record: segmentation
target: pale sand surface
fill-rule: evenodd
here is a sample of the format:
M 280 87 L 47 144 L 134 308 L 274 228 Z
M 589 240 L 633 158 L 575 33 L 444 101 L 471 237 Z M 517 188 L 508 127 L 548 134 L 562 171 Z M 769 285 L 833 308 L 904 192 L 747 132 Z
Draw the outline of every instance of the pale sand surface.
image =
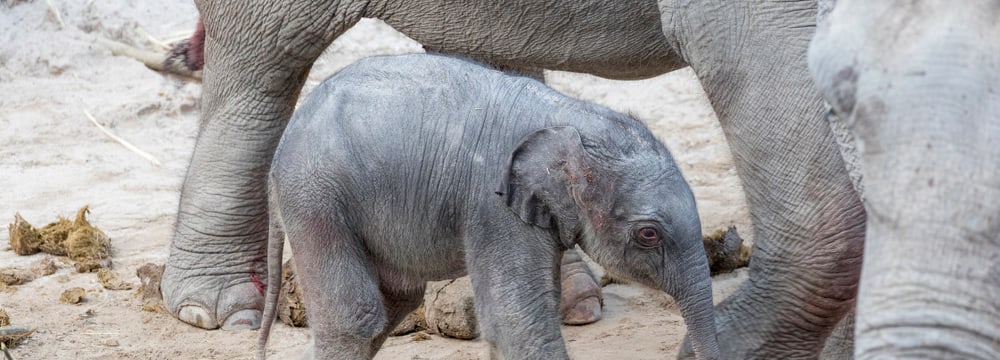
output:
M 197 11 L 189 2 L 154 2 L 123 0 L 81 1 L 54 0 L 64 27 L 49 12 L 45 0 L 0 3 L 0 130 L 0 223 L 12 222 L 15 211 L 37 226 L 74 213 L 83 204 L 91 205 L 91 222 L 112 237 L 115 270 L 127 281 L 139 285 L 134 270 L 146 262 L 163 263 L 167 257 L 179 192 L 198 129 L 200 85 L 165 78 L 129 58 L 117 57 L 91 40 L 97 36 L 146 48 L 156 46 L 145 34 L 161 39 L 175 38 L 193 30 Z M 57 273 L 0 293 L 0 306 L 9 313 L 14 324 L 36 327 L 37 332 L 11 352 L 15 359 L 251 359 L 257 332 L 204 331 L 184 324 L 164 314 L 143 311 L 133 291 L 113 291 L 102 288 L 94 274 L 77 274 L 65 263 Z M 701 88 L 689 69 L 643 81 L 612 81 L 576 74 L 548 72 L 550 83 L 562 92 L 632 113 L 647 122 L 672 151 L 696 195 L 705 232 L 735 224 L 746 239 L 752 236 L 745 202 L 726 143 Z M 572 356 L 578 359 L 660 359 L 674 356 L 684 333 L 684 324 L 673 301 L 664 294 L 630 285 L 611 285 L 605 288 L 605 318 L 592 325 L 562 329 Z M 314 67 L 304 94 L 333 72 L 362 56 L 420 51 L 421 47 L 378 21 L 363 21 L 336 42 Z M 378 359 L 485 359 L 487 345 L 482 341 L 462 341 L 432 336 L 430 340 L 416 342 L 411 335 L 390 339 L 378 355 Z M 308 331 L 279 325 L 272 334 L 269 352 L 276 359 L 295 358 L 308 340 Z M 86 119 L 85 110 L 114 133 L 154 156 L 162 164 L 157 166 L 109 139 Z M 716 302 L 734 290 L 745 275 L 745 271 L 715 278 Z M 0 251 L 0 267 L 26 267 L 46 255 L 19 257 L 11 251 Z M 60 292 L 75 286 L 86 288 L 86 301 L 76 306 L 58 302 Z M 0 249 L 7 247 L 8 233 L 0 230 Z

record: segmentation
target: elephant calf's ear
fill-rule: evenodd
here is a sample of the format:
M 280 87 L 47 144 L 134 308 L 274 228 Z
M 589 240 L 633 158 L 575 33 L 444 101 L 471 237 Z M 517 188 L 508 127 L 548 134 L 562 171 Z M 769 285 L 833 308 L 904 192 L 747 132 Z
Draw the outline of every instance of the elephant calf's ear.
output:
M 559 226 L 566 230 L 576 225 L 579 211 L 575 204 L 570 188 L 580 182 L 584 165 L 583 148 L 580 135 L 575 128 L 566 126 L 540 129 L 526 136 L 513 151 L 505 167 L 497 194 L 501 196 L 507 206 L 525 222 L 543 228 L 553 228 Z

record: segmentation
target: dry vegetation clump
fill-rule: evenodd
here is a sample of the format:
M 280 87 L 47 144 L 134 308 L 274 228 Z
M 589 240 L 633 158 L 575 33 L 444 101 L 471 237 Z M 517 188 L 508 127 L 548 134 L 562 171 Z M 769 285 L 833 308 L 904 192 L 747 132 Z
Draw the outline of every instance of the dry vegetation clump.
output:
M 9 225 L 10 243 L 11 248 L 19 255 L 30 255 L 40 252 L 58 256 L 67 256 L 75 262 L 74 266 L 78 272 L 93 272 L 99 269 L 111 267 L 111 249 L 110 238 L 101 230 L 90 224 L 86 217 L 90 207 L 84 205 L 77 213 L 74 221 L 61 217 L 55 221 L 37 230 L 21 217 L 19 213 L 15 215 L 15 221 Z
M 35 279 L 35 275 L 28 270 L 16 268 L 2 268 L 0 271 L 0 289 L 6 288 L 8 286 L 20 285 L 31 281 Z
M 164 313 L 168 313 L 162 301 L 162 296 L 160 290 L 160 286 L 162 279 L 162 275 L 165 269 L 165 265 L 160 265 L 151 263 L 147 263 L 137 269 L 136 274 L 139 279 L 141 284 L 136 292 L 136 296 L 140 297 L 142 302 L 144 311 Z
M 703 237 L 703 241 L 709 264 L 711 275 L 730 272 L 738 268 L 748 266 L 752 252 L 752 248 L 744 244 L 743 240 L 737 233 L 735 226 L 730 226 L 726 231 L 720 230 L 712 234 Z
M 0 268 L 0 290 L 4 290 L 9 286 L 14 286 L 23 284 L 31 281 L 37 278 L 53 274 L 58 269 L 52 257 L 46 256 L 33 264 L 30 269 L 25 269 L 10 267 L 4 268 Z
M 84 289 L 80 287 L 74 287 L 64 291 L 60 296 L 59 301 L 64 303 L 71 304 L 77 304 L 85 300 L 84 297 L 86 293 Z
M 97 274 L 99 283 L 105 288 L 109 290 L 130 290 L 134 287 L 132 284 L 120 279 L 118 273 L 106 268 L 101 268 Z
M 22 217 L 19 213 L 16 213 L 14 222 L 9 225 L 10 245 L 13 251 L 17 254 L 22 256 L 31 255 L 39 252 L 42 240 L 40 234 L 26 221 Z
M 287 325 L 295 327 L 303 327 L 307 326 L 307 320 L 305 306 L 302 297 L 302 291 L 297 282 L 295 276 L 293 259 L 289 259 L 282 267 L 282 283 L 277 306 L 279 319 Z

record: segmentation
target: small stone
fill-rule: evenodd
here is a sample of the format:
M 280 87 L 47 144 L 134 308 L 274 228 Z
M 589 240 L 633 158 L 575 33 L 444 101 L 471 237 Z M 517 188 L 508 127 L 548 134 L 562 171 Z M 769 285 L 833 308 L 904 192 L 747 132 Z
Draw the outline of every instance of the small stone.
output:
M 84 300 L 85 290 L 79 287 L 75 287 L 67 290 L 62 293 L 60 297 L 60 302 L 71 304 L 77 304 Z
M 96 312 L 92 309 L 87 309 L 84 313 L 80 315 L 80 319 L 88 319 L 93 317 L 96 316 Z
M 8 348 L 12 348 L 16 346 L 19 341 L 31 335 L 36 329 L 23 326 L 14 326 L 8 325 L 6 326 L 0 326 L 0 344 L 4 344 Z
M 0 327 L 10 325 L 10 319 L 8 314 L 1 307 L 0 309 Z
M 101 345 L 109 347 L 117 347 L 119 346 L 119 342 L 117 340 L 113 339 L 104 339 L 100 341 Z

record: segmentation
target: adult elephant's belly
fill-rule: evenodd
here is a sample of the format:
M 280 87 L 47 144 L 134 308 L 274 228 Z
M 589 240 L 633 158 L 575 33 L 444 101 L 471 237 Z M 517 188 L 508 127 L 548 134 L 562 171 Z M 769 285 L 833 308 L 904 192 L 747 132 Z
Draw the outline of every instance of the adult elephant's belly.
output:
M 429 51 L 466 55 L 493 65 L 520 71 L 534 71 L 545 69 L 587 73 L 611 79 L 628 80 L 649 78 L 686 66 L 674 52 L 663 34 L 656 0 L 551 0 L 513 4 L 489 0 L 445 1 L 405 1 L 402 6 L 378 17 L 394 28 L 420 43 Z M 443 17 L 428 14 L 449 14 Z

